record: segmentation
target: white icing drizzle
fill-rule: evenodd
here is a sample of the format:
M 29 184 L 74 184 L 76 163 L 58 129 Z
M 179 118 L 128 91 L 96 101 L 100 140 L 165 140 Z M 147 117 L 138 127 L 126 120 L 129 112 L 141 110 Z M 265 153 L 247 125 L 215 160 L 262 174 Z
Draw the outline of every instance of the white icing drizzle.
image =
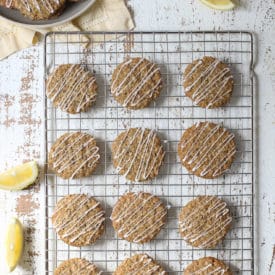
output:
M 14 0 L 6 0 L 6 2 L 5 6 L 8 8 L 10 8 L 11 7 Z
M 143 193 L 137 193 L 139 194 L 134 194 L 135 196 L 131 202 L 131 203 L 126 206 L 123 211 L 116 215 L 114 215 L 114 210 L 111 216 L 111 220 L 116 223 L 117 223 L 123 220 L 123 222 L 118 230 L 118 234 L 122 234 L 123 238 L 127 238 L 129 237 L 134 238 L 133 242 L 139 243 L 146 239 L 148 235 L 154 235 L 164 225 L 163 218 L 168 213 L 165 211 L 160 212 L 156 218 L 155 210 L 163 204 L 160 200 L 155 200 L 155 197 L 151 194 L 147 197 L 143 199 Z M 148 204 L 151 204 L 154 200 L 154 204 L 150 205 L 150 209 L 145 215 L 141 216 L 142 209 L 146 208 Z M 128 231 L 127 228 L 131 228 Z
M 200 176 L 204 176 L 213 171 L 213 176 L 217 176 L 225 172 L 222 169 L 225 164 L 233 157 L 236 152 L 235 146 L 231 148 L 231 150 L 225 154 L 224 159 L 222 159 L 222 162 L 218 161 L 214 163 L 217 159 L 217 158 L 221 158 L 223 151 L 230 143 L 235 137 L 233 133 L 228 133 L 228 131 L 223 128 L 221 133 L 217 136 L 215 142 L 208 144 L 209 140 L 219 132 L 222 126 L 217 125 L 209 131 L 207 135 L 202 138 L 203 133 L 206 131 L 210 124 L 208 122 L 201 126 L 201 122 L 195 125 L 196 128 L 201 127 L 199 131 L 195 131 L 193 135 L 185 142 L 181 142 L 181 150 L 189 146 L 189 149 L 185 153 L 185 157 L 182 159 L 183 165 L 186 161 L 189 165 L 194 163 L 195 164 L 192 170 L 194 172 L 200 169 L 206 162 L 208 156 L 211 152 L 211 159 L 206 165 L 203 171 L 200 172 Z M 200 150 L 195 146 L 199 143 L 200 145 Z M 223 137 L 226 136 L 226 138 Z
M 44 8 L 51 14 L 54 14 L 55 12 L 54 6 L 50 3 L 52 2 L 48 0 L 31 0 L 33 1 L 27 0 L 21 0 L 22 4 L 24 5 L 28 12 L 32 12 L 33 6 L 32 8 L 32 3 L 33 5 L 37 10 L 37 11 L 41 12 L 41 8 L 45 7 Z M 13 0 L 6 0 L 6 3 L 8 3 L 7 7 L 10 7 L 12 4 Z M 59 5 L 60 4 L 60 0 L 53 0 L 55 3 Z
M 194 275 L 198 274 L 199 275 L 203 273 L 201 272 L 206 272 L 206 270 L 208 275 L 214 274 L 215 275 L 221 274 L 223 274 L 228 270 L 222 269 L 224 268 L 218 267 L 213 269 L 213 268 L 212 264 L 208 264 L 208 265 L 203 267 L 199 269 L 194 272 L 190 273 L 191 275 L 195 274 Z M 209 269 L 211 270 L 208 270 Z
M 88 270 L 89 274 L 91 272 L 95 272 L 97 269 L 95 265 L 90 263 L 90 262 L 87 261 L 81 268 L 77 270 L 78 273 L 76 274 L 81 275 L 81 274 L 86 275 Z M 63 270 L 59 270 L 59 274 L 68 275 L 69 275 L 68 270 L 64 268 Z M 95 274 L 99 275 L 102 274 L 102 271 L 99 271 Z M 82 263 L 83 265 L 83 262 Z
M 161 82 L 161 79 L 152 87 L 141 96 L 139 93 L 142 88 L 160 69 L 152 63 L 146 62 L 145 67 L 144 65 L 141 69 L 140 65 L 147 59 L 141 58 L 133 67 L 125 77 L 119 84 L 115 89 L 117 83 L 122 71 L 124 67 L 132 63 L 133 59 L 128 60 L 121 65 L 116 77 L 113 81 L 111 87 L 111 93 L 116 96 L 118 96 L 124 92 L 136 79 L 135 77 L 129 78 L 132 75 L 140 76 L 144 70 L 148 70 L 146 76 L 133 87 L 131 91 L 125 99 L 122 105 L 124 106 L 130 106 L 134 107 L 141 103 L 145 98 L 149 98 L 153 96 L 155 90 Z M 135 69 L 139 69 L 138 73 Z
M 51 89 L 47 88 L 47 96 L 53 100 L 57 104 L 54 100 L 58 98 L 58 105 L 63 111 L 68 111 L 72 105 L 76 102 L 76 98 L 80 95 L 82 96 L 78 103 L 76 110 L 77 113 L 80 112 L 85 105 L 90 102 L 94 102 L 96 99 L 96 93 L 92 96 L 88 95 L 86 91 L 93 87 L 92 86 L 96 81 L 95 77 L 89 77 L 90 71 L 84 71 L 83 68 L 78 65 L 72 65 L 66 72 L 63 77 L 61 77 L 58 82 L 54 76 L 54 72 L 49 79 L 47 87 L 49 87 L 54 78 L 56 82 Z M 88 79 L 86 85 L 83 85 L 83 82 Z M 62 94 L 62 98 L 59 98 L 60 94 Z M 66 92 L 63 91 L 66 86 Z M 77 69 L 72 73 L 75 68 Z M 67 86 L 69 82 L 70 86 Z
M 140 259 L 131 266 L 131 270 L 135 270 L 129 273 L 129 274 L 133 275 L 137 274 L 141 274 L 148 275 L 154 274 L 154 272 L 158 271 L 159 268 L 160 270 L 160 266 L 155 263 L 154 262 L 150 268 L 147 267 L 154 261 L 148 255 L 144 254 Z M 157 274 L 164 275 L 167 273 L 165 271 L 162 271 Z
M 228 214 L 229 210 L 225 202 L 215 197 L 210 196 L 206 196 L 200 201 L 200 205 L 195 208 L 186 216 L 179 223 L 180 230 L 184 235 L 183 239 L 187 241 L 192 244 L 201 238 L 205 240 L 201 242 L 199 248 L 206 248 L 216 244 L 222 236 L 221 232 L 225 232 L 225 230 L 232 221 L 232 217 Z M 216 219 L 220 223 L 216 224 L 211 224 L 207 225 L 205 221 L 201 221 L 202 213 L 206 212 L 204 216 L 206 220 Z M 222 222 L 218 219 L 223 216 L 227 216 Z M 213 204 L 206 209 L 205 208 L 209 204 Z M 188 230 L 190 233 L 186 234 Z
M 188 92 L 192 89 L 194 90 L 192 95 L 191 96 L 192 100 L 197 104 L 204 100 L 205 98 L 209 96 L 209 91 L 214 91 L 216 83 L 219 83 L 220 87 L 215 93 L 213 97 L 209 101 L 207 108 L 209 108 L 216 103 L 223 97 L 231 92 L 231 88 L 224 89 L 227 84 L 233 77 L 230 73 L 230 69 L 227 67 L 217 72 L 216 69 L 220 62 L 220 61 L 214 58 L 211 64 L 205 69 L 202 72 L 196 80 L 192 84 L 185 88 L 185 91 Z M 185 77 L 185 82 L 189 81 L 193 74 L 193 73 L 197 71 L 203 63 L 203 59 L 200 59 L 196 64 Z M 201 83 L 194 89 L 193 88 L 199 83 Z
M 54 223 L 55 228 L 57 233 L 59 233 L 61 238 L 68 238 L 70 243 L 74 242 L 84 235 L 90 233 L 89 238 L 90 237 L 89 241 L 93 239 L 94 235 L 97 234 L 97 230 L 101 227 L 105 219 L 105 214 L 103 210 L 99 211 L 93 211 L 100 205 L 99 201 L 80 215 L 79 213 L 81 213 L 83 208 L 86 209 L 86 205 L 91 198 L 85 195 L 79 195 L 75 195 L 73 199 L 66 203 L 59 204 L 56 210 L 53 215 Z M 63 212 L 72 207 L 73 206 L 74 211 L 70 217 L 63 218 Z M 63 230 L 63 235 L 59 232 Z M 94 234 L 91 234 L 92 230 Z M 78 232 L 78 234 L 75 233 Z
M 90 162 L 88 167 L 93 167 L 97 162 L 100 158 L 99 152 L 99 148 L 96 146 L 90 149 L 90 151 L 86 153 L 86 158 L 84 158 L 82 152 L 90 143 L 94 142 L 94 138 L 88 134 L 77 132 L 79 133 L 71 133 L 66 136 L 59 145 L 55 146 L 54 151 L 49 152 L 52 156 L 53 164 L 52 162 L 53 168 L 58 168 L 56 173 L 61 173 L 66 169 L 70 168 L 72 173 L 70 177 L 72 180 L 79 171 L 83 166 Z M 66 141 L 75 135 L 79 135 L 75 140 L 65 147 L 62 146 Z M 66 153 L 62 153 L 69 148 L 73 148 L 73 151 L 69 157 Z M 79 166 L 75 166 L 76 162 L 80 162 Z M 87 138 L 89 137 L 87 141 L 81 141 Z
M 154 157 L 154 145 L 157 138 L 156 133 L 152 130 L 145 129 L 139 128 L 135 128 L 135 133 L 131 138 L 128 136 L 129 132 L 134 129 L 129 129 L 124 133 L 124 137 L 121 141 L 117 148 L 116 152 L 113 152 L 113 156 L 115 160 L 118 160 L 117 171 L 119 172 L 124 169 L 126 169 L 124 176 L 128 177 L 127 176 L 132 170 L 138 159 L 138 156 L 141 156 L 139 162 L 135 177 L 135 181 L 146 180 L 154 169 L 158 168 L 161 164 L 164 157 L 164 153 L 161 145 Z M 131 149 L 133 143 L 139 143 L 135 150 L 134 155 L 130 155 L 127 159 L 127 154 Z M 128 146 L 124 145 L 126 140 L 129 142 Z

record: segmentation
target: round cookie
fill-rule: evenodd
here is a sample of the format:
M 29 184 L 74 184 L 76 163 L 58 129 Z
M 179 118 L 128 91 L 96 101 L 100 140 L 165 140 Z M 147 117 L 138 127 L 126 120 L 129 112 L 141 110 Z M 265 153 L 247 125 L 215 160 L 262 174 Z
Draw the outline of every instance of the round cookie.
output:
M 165 154 L 160 140 L 154 131 L 149 129 L 135 128 L 131 128 L 126 131 L 122 132 L 115 140 L 112 144 L 112 159 L 114 167 L 116 168 L 120 175 L 124 175 L 128 180 L 136 182 L 140 182 L 153 179 L 158 175 L 160 167 L 163 162 Z
M 214 196 L 200 196 L 195 199 L 191 201 L 185 206 L 181 210 L 179 217 L 179 230 L 181 235 L 186 242 L 194 247 L 204 248 L 214 248 L 225 236 L 229 230 L 231 226 L 232 218 L 229 211 L 228 207 L 224 201 Z
M 54 106 L 60 108 L 61 110 L 71 114 L 74 114 L 82 112 L 86 112 L 96 100 L 97 88 L 98 88 L 95 77 L 93 75 L 90 71 L 84 69 L 81 65 L 65 64 L 57 67 L 50 75 L 47 81 L 46 86 L 46 94 L 48 98 L 52 101 Z
M 49 154 L 48 158 L 48 162 L 49 168 L 53 170 L 56 174 L 64 179 L 72 179 L 79 178 L 91 175 L 96 168 L 100 158 L 99 152 L 99 148 L 97 147 L 95 139 L 90 135 L 86 133 L 78 132 L 73 133 L 67 133 L 58 138 L 51 148 Z
M 217 59 L 213 57 L 206 56 L 201 59 L 196 60 L 192 63 L 188 65 L 184 73 L 184 80 L 183 84 L 186 96 L 187 96 L 197 105 L 204 108 L 215 108 L 220 107 L 228 103 L 232 94 L 234 84 L 233 77 L 228 66 Z
M 14 6 L 25 16 L 32 20 L 44 20 L 60 14 L 64 8 L 66 3 L 66 0 L 12 0 L 9 2 L 14 2 L 16 3 L 11 5 Z
M 128 241 L 141 244 L 147 242 L 151 240 L 158 234 L 165 223 L 166 222 L 167 210 L 159 198 L 148 193 L 132 193 L 130 192 L 120 197 L 114 208 L 112 212 L 111 218 L 114 229 L 117 231 L 119 237 Z
M 130 109 L 139 109 L 144 108 L 149 105 L 151 101 L 155 100 L 159 95 L 161 91 L 162 87 L 162 80 L 160 70 L 155 64 L 151 62 L 144 58 L 133 58 L 124 62 L 117 66 L 113 73 L 112 77 L 111 92 L 114 97 L 121 105 Z
M 123 275 L 127 274 L 144 275 L 144 274 L 149 275 L 164 275 L 168 274 L 160 265 L 149 256 L 146 254 L 137 254 L 133 256 L 124 260 L 117 268 L 114 273 L 114 275 Z
M 66 244 L 77 247 L 90 245 L 100 238 L 104 231 L 105 214 L 99 202 L 85 194 L 72 194 L 64 197 L 58 201 L 53 213 L 52 218 L 53 226 L 61 240 L 63 240 Z
M 222 261 L 212 257 L 205 257 L 194 261 L 186 267 L 186 268 L 183 273 L 183 275 L 191 275 L 195 274 L 202 275 L 207 275 L 211 274 L 216 275 L 222 274 L 223 275 L 232 275 L 232 274 L 228 266 Z
M 191 173 L 197 176 L 208 179 L 216 178 L 223 174 L 227 170 L 229 169 L 234 159 L 236 152 L 235 136 L 220 125 L 209 122 L 200 122 L 185 130 L 178 145 L 178 155 L 183 166 Z
M 78 258 L 74 258 L 62 262 L 55 270 L 54 273 L 54 275 L 65 275 L 63 274 L 70 275 L 75 275 L 73 274 L 82 275 L 97 275 L 101 274 L 101 273 L 94 264 L 84 259 Z

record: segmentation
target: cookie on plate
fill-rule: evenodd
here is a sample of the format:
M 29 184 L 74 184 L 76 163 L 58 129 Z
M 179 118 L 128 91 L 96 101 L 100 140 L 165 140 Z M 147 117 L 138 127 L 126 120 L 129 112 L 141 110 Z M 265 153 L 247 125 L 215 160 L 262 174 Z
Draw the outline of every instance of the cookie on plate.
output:
M 45 20 L 57 15 L 59 15 L 63 10 L 65 6 L 66 2 L 66 0 L 13 0 L 14 4 L 14 5 L 23 15 L 32 20 Z
M 73 274 L 82 275 L 97 275 L 101 274 L 101 273 L 96 266 L 92 263 L 84 259 L 78 258 L 74 258 L 62 262 L 54 271 L 54 275 L 65 275 L 63 274 L 70 275 L 75 275 Z
M 220 274 L 227 275 L 232 275 L 232 274 L 228 266 L 222 261 L 212 257 L 205 257 L 194 261 L 190 264 L 188 265 L 184 271 L 183 275 L 191 275 L 195 274 L 202 275 L 207 275 L 211 274 L 216 275 Z
M 49 163 L 48 164 L 50 169 L 52 169 L 56 174 L 64 179 L 72 179 L 79 178 L 91 175 L 96 168 L 99 162 L 100 157 L 99 153 L 99 149 L 94 138 L 90 135 L 86 133 L 78 132 L 72 133 L 66 133 L 59 137 L 52 146 L 49 153 L 48 159 Z
M 72 194 L 64 197 L 58 201 L 53 213 L 52 218 L 52 222 L 55 229 L 58 235 L 63 241 L 69 245 L 78 247 L 82 246 L 86 246 L 92 244 L 101 237 L 104 231 L 105 214 L 99 202 L 98 203 L 95 199 L 84 194 Z
M 201 59 L 196 60 L 192 63 L 188 65 L 184 73 L 184 82 L 183 84 L 186 95 L 197 105 L 204 108 L 215 108 L 220 107 L 228 103 L 232 94 L 234 84 L 232 75 L 228 66 L 217 59 L 213 57 L 206 56 Z
M 164 275 L 168 274 L 158 263 L 149 256 L 146 254 L 137 254 L 133 256 L 124 260 L 117 268 L 114 273 L 114 275 L 124 275 L 128 274 L 143 275 L 145 274 L 150 275 Z
M 217 124 L 209 122 L 200 122 L 185 130 L 178 145 L 178 155 L 183 166 L 191 173 L 197 176 L 208 179 L 216 178 L 223 174 L 227 170 L 229 169 L 234 159 L 236 152 L 235 136 L 223 127 Z
M 179 217 L 179 230 L 181 235 L 186 242 L 194 247 L 204 248 L 214 248 L 225 236 L 229 230 L 231 226 L 232 220 L 229 210 L 226 203 L 222 200 L 214 196 L 200 196 L 191 201 L 185 206 L 181 210 Z
M 115 140 L 112 144 L 112 158 L 114 167 L 116 168 L 120 175 L 124 175 L 128 180 L 136 182 L 140 182 L 153 179 L 158 175 L 160 167 L 163 162 L 164 158 L 164 151 L 160 140 L 154 131 L 149 129 L 137 128 L 131 128 L 126 131 L 122 132 Z
M 155 100 L 159 95 L 161 91 L 162 87 L 162 80 L 160 70 L 155 64 L 144 58 L 134 58 L 127 60 L 119 65 L 117 67 L 114 71 L 112 77 L 111 92 L 114 97 L 121 105 L 130 109 L 140 109 L 144 108 L 149 105 L 151 101 Z
M 158 234 L 165 223 L 167 214 L 167 209 L 159 198 L 148 193 L 140 192 L 142 193 L 132 193 L 130 192 L 120 197 L 114 208 L 112 212 L 111 218 L 114 229 L 117 231 L 119 237 L 126 240 L 130 242 L 139 243 L 143 243 L 147 242 L 151 240 Z
M 91 72 L 85 69 L 79 64 L 65 64 L 57 67 L 50 75 L 47 81 L 46 86 L 46 94 L 48 98 L 52 101 L 54 106 L 60 108 L 61 110 L 71 114 L 74 114 L 82 112 L 86 112 L 96 100 L 97 89 L 98 87 L 95 78 Z

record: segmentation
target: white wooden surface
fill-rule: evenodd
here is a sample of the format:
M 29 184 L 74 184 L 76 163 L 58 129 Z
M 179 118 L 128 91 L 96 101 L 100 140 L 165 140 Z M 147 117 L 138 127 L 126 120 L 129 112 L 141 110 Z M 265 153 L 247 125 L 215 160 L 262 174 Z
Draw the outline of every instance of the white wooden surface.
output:
M 258 233 L 257 249 L 259 257 L 258 264 L 259 270 L 258 275 L 275 274 L 275 162 L 275 38 L 275 0 L 253 0 L 239 1 L 239 8 L 233 11 L 225 12 L 212 11 L 202 5 L 196 0 L 129 0 L 128 4 L 133 12 L 137 30 L 246 30 L 253 31 L 256 36 L 256 61 L 255 72 L 257 76 L 257 90 L 258 152 L 258 160 L 259 164 L 257 185 Z M 32 159 L 37 159 L 43 166 L 43 68 L 42 64 L 43 50 L 41 45 L 20 52 L 0 62 L 0 170 L 21 162 Z M 19 268 L 13 274 L 43 274 L 44 262 L 44 228 L 43 181 L 28 190 L 13 193 L 0 191 L 0 218 L 1 224 L 0 233 L 0 275 L 5 274 L 3 260 L 3 232 L 7 220 L 13 216 L 18 216 L 23 222 L 26 229 L 26 245 L 24 255 Z

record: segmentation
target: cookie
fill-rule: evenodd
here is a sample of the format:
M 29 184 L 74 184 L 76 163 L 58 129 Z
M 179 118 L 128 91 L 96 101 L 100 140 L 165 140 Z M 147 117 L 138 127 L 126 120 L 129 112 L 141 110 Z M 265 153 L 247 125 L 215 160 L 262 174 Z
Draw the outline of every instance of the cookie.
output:
M 97 147 L 95 139 L 90 135 L 86 133 L 78 132 L 72 133 L 67 133 L 58 138 L 51 148 L 49 154 L 48 158 L 48 162 L 49 168 L 53 170 L 56 174 L 64 179 L 72 179 L 79 178 L 91 175 L 96 168 L 99 162 L 100 157 L 99 152 L 99 148 Z
M 210 122 L 200 122 L 185 130 L 178 145 L 178 155 L 183 166 L 191 173 L 197 176 L 208 179 L 216 178 L 223 174 L 227 170 L 229 169 L 234 159 L 236 152 L 235 135 L 231 133 L 221 126 Z
M 9 5 L 13 6 L 20 11 L 23 15 L 32 20 L 45 20 L 57 15 L 59 15 L 63 10 L 65 6 L 66 2 L 66 0 L 7 0 L 8 3 L 9 1 Z
M 158 234 L 165 223 L 166 222 L 167 210 L 159 198 L 148 193 L 127 193 L 121 197 L 119 199 L 114 208 L 112 212 L 111 218 L 114 229 L 117 231 L 119 237 L 126 240 L 130 242 L 139 243 L 143 243 L 147 242 L 151 240 Z
M 168 274 L 160 265 L 149 256 L 146 254 L 137 254 L 133 256 L 124 260 L 117 268 L 114 273 L 114 275 L 130 275 L 128 274 L 142 275 L 146 274 L 147 275 L 164 275 Z
M 214 248 L 225 236 L 229 230 L 231 226 L 232 220 L 229 210 L 226 203 L 222 200 L 214 196 L 200 196 L 195 199 L 191 201 L 185 206 L 181 210 L 179 217 L 179 230 L 181 235 L 186 242 L 194 247 L 204 248 Z
M 54 271 L 54 275 L 80 275 L 98 275 L 102 273 L 97 269 L 95 265 L 84 259 L 78 258 L 74 258 L 62 262 Z
M 234 84 L 233 77 L 228 66 L 217 59 L 213 57 L 206 56 L 201 59 L 196 60 L 191 64 L 188 65 L 184 73 L 184 80 L 183 84 L 186 96 L 187 96 L 197 105 L 204 108 L 215 108 L 220 107 L 228 103 L 232 94 Z
M 72 194 L 64 197 L 58 201 L 53 213 L 52 218 L 52 222 L 57 234 L 66 244 L 77 247 L 90 245 L 100 238 L 104 231 L 105 214 L 99 202 L 85 194 Z
M 63 111 L 72 114 L 89 111 L 88 110 L 96 100 L 97 89 L 98 87 L 95 78 L 91 72 L 83 68 L 81 65 L 65 64 L 57 67 L 50 75 L 47 81 L 46 86 L 46 94 L 48 98 L 52 101 L 54 106 L 59 108 Z
M 140 109 L 144 108 L 149 105 L 151 101 L 155 100 L 159 95 L 161 91 L 162 87 L 162 80 L 160 70 L 155 64 L 151 62 L 144 58 L 133 58 L 124 62 L 117 66 L 113 73 L 112 77 L 111 92 L 115 99 L 123 106 L 129 109 Z
M 212 257 L 205 257 L 194 261 L 186 267 L 185 271 L 184 271 L 183 275 L 191 275 L 195 274 L 202 275 L 207 275 L 211 274 L 216 275 L 232 275 L 232 274 L 228 266 L 222 261 Z
M 115 167 L 120 175 L 124 175 L 128 180 L 136 182 L 140 182 L 153 179 L 158 175 L 160 167 L 163 162 L 164 158 L 164 151 L 160 140 L 154 131 L 149 129 L 135 128 L 131 128 L 126 131 L 122 132 L 115 140 L 112 144 L 112 159 L 114 167 Z

